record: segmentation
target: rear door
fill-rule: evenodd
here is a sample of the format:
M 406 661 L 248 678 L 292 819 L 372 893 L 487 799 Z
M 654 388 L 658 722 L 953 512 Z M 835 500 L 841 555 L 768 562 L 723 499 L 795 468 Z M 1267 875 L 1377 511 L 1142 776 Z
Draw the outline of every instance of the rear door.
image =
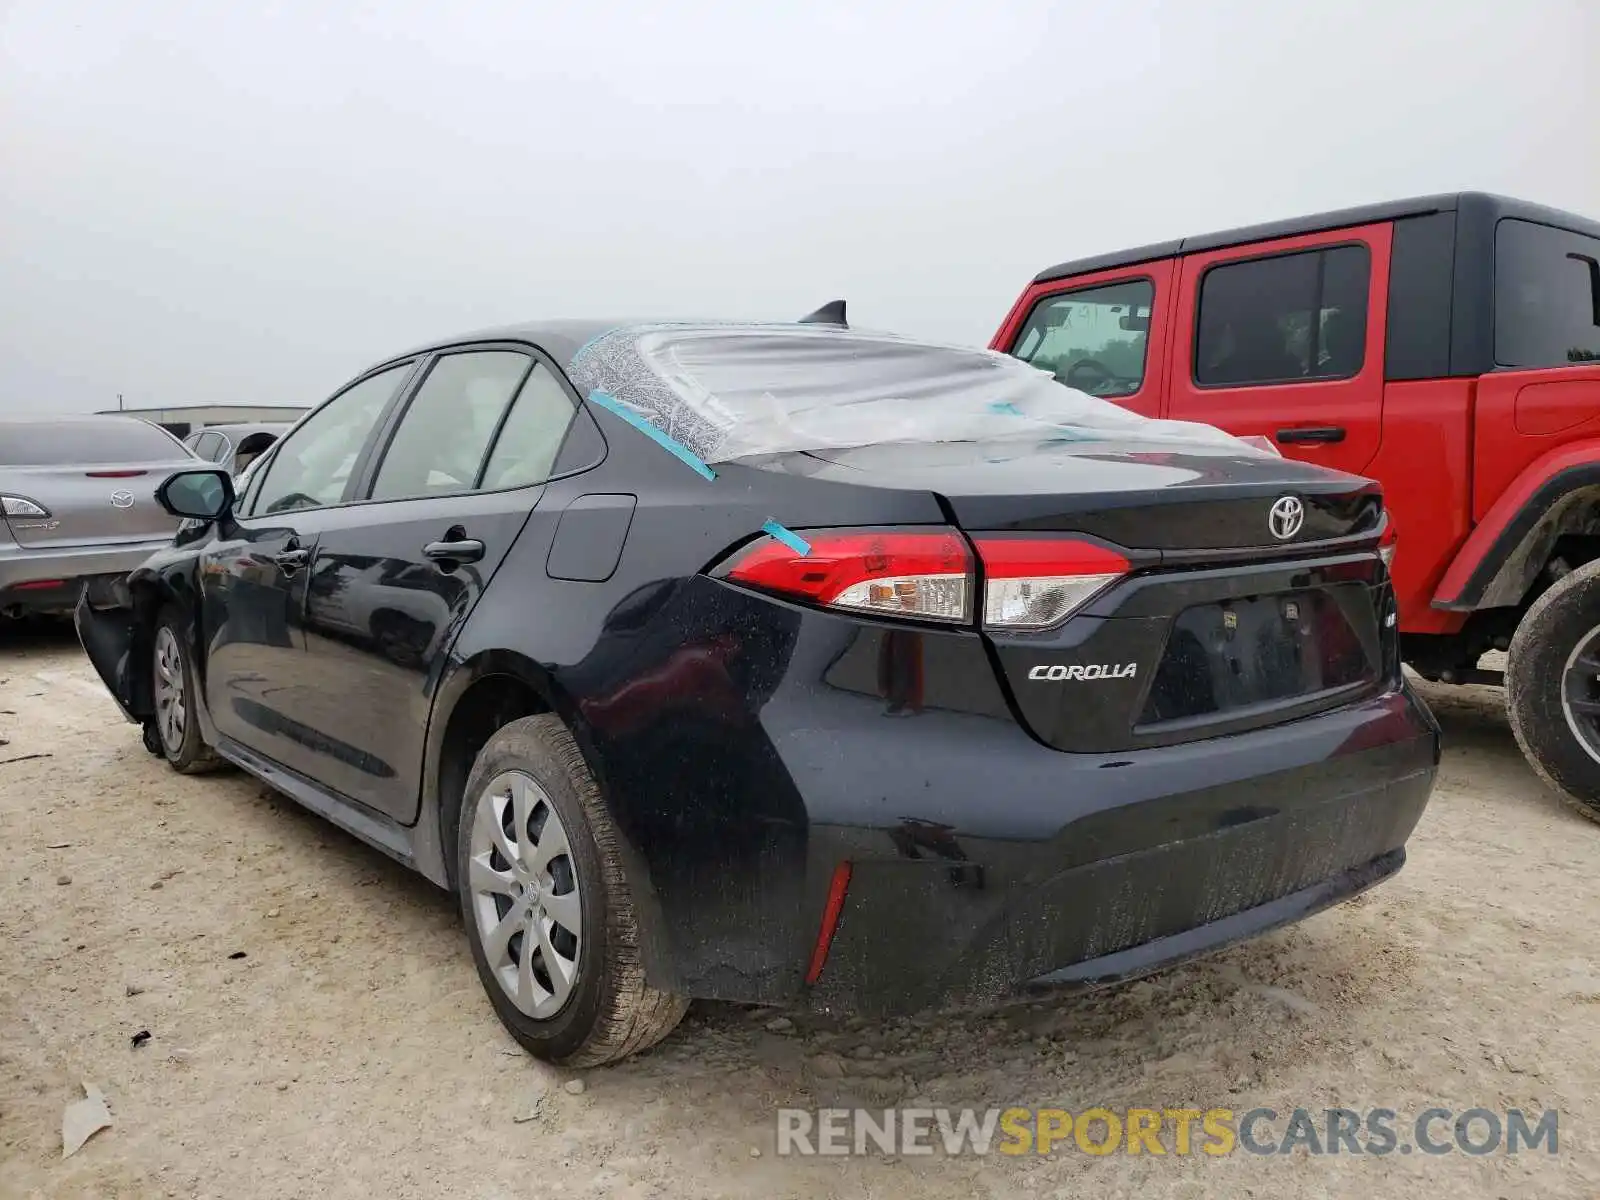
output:
M 1391 226 L 1382 223 L 1185 256 L 1181 261 L 1168 389 L 1169 417 L 1212 424 L 1237 435 L 1265 435 L 1287 456 L 1359 475 L 1375 458 L 1381 439 L 1386 312 L 1384 300 L 1390 260 Z
M 1161 382 L 1164 377 L 1173 265 L 1169 259 L 1032 286 L 1017 305 L 996 340 L 996 347 L 1051 373 L 1070 386 L 1149 416 L 1161 415 Z
M 408 823 L 417 815 L 425 729 L 447 654 L 460 628 L 540 499 L 545 479 L 575 410 L 575 402 L 549 364 L 526 346 L 501 344 L 457 349 L 435 356 L 409 402 L 390 419 L 362 486 L 363 502 L 343 510 L 320 531 L 311 568 L 306 611 L 307 649 L 317 675 L 327 680 L 304 719 L 324 734 L 311 776 L 369 808 Z M 535 618 L 537 597 L 529 596 L 529 618 Z
M 15 542 L 24 547 L 38 549 L 103 546 L 152 541 L 174 534 L 178 523 L 154 499 L 155 488 L 172 472 L 198 465 L 178 441 L 156 426 L 131 418 L 110 418 L 99 420 L 8 423 L 0 437 L 0 493 L 27 503 L 8 505 L 8 524 Z

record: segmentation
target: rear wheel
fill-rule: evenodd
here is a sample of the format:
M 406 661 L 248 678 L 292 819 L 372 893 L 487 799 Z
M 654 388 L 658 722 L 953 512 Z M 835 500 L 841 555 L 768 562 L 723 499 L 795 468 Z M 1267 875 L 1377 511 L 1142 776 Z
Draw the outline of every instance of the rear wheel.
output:
M 520 719 L 499 730 L 480 751 L 466 786 L 457 835 L 458 890 L 475 964 L 497 1014 L 515 1038 L 535 1056 L 569 1066 L 592 1066 L 620 1059 L 661 1041 L 681 1020 L 688 1001 L 645 983 L 632 893 L 618 851 L 619 835 L 574 740 L 556 716 L 544 715 Z
M 1510 644 L 1506 677 L 1507 702 L 1512 728 L 1520 747 L 1540 775 L 1574 809 L 1590 819 L 1600 821 L 1600 564 L 1599 560 L 1572 571 L 1543 594 L 1525 614 Z
M 169 608 L 160 614 L 153 639 L 152 691 L 155 713 L 151 723 L 154 727 L 154 737 L 147 726 L 145 742 L 148 748 L 154 740 L 171 767 L 180 773 L 197 774 L 217 769 L 222 761 L 202 739 L 195 709 L 196 677 L 182 634 L 181 618 L 177 611 Z

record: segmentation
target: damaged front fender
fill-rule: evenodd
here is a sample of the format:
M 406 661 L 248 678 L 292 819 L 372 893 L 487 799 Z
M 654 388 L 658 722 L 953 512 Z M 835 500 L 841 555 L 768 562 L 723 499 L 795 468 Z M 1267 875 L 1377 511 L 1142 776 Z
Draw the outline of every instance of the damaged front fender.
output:
M 131 723 L 143 724 L 154 715 L 148 671 L 150 630 L 137 602 L 130 596 L 126 604 L 105 608 L 94 607 L 86 590 L 79 600 L 73 616 L 79 638 L 88 657 L 125 716 Z

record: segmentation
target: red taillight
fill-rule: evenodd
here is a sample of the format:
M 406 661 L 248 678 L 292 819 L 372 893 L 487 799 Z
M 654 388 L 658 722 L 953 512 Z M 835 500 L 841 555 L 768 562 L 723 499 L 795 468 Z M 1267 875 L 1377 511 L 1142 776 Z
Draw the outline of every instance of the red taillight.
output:
M 126 469 L 124 470 L 107 470 L 86 472 L 86 476 L 90 478 L 128 478 L 147 475 L 148 471 L 141 469 Z
M 831 943 L 839 921 L 852 873 L 852 866 L 847 860 L 838 864 L 832 878 L 817 939 L 804 981 L 809 985 L 817 982 L 825 965 Z
M 805 551 L 768 535 L 748 546 L 722 573 L 724 577 L 743 584 L 833 608 L 892 616 L 956 622 L 969 620 L 968 600 L 973 564 L 964 539 L 952 529 L 929 530 L 835 531 L 804 531 Z
M 974 538 L 985 576 L 983 621 L 986 627 L 1024 630 L 1053 628 L 1081 606 L 1131 569 L 1129 558 L 1109 547 L 1073 537 L 979 536 Z
M 15 590 L 43 590 L 59 588 L 65 585 L 66 580 L 54 579 L 23 582 L 15 585 Z

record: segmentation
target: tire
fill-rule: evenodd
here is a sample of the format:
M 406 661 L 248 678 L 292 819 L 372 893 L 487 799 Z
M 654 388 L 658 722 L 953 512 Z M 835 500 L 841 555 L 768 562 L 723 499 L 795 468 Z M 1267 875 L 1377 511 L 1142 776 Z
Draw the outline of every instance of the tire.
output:
M 150 723 L 153 728 L 153 739 L 171 768 L 181 774 L 203 774 L 219 769 L 223 762 L 203 740 L 193 702 L 198 693 L 196 676 L 183 634 L 183 620 L 177 609 L 169 607 L 160 612 L 152 640 L 152 697 L 156 712 Z M 150 748 L 152 735 L 148 725 L 144 743 Z
M 1600 732 L 1595 735 L 1597 750 L 1592 753 L 1579 731 L 1586 723 L 1564 703 L 1568 671 L 1579 651 L 1600 653 L 1600 641 L 1589 641 L 1600 629 L 1600 560 L 1571 571 L 1537 599 L 1523 617 L 1510 644 L 1506 676 L 1507 707 L 1515 739 L 1537 773 L 1569 806 L 1590 820 L 1600 821 Z
M 479 753 L 466 784 L 457 832 L 457 890 L 475 965 L 497 1015 L 518 1042 L 536 1057 L 572 1068 L 614 1062 L 658 1043 L 677 1026 L 688 1006 L 687 999 L 654 988 L 645 982 L 633 896 L 618 849 L 620 836 L 574 740 L 556 716 L 544 715 L 519 719 L 498 730 Z

